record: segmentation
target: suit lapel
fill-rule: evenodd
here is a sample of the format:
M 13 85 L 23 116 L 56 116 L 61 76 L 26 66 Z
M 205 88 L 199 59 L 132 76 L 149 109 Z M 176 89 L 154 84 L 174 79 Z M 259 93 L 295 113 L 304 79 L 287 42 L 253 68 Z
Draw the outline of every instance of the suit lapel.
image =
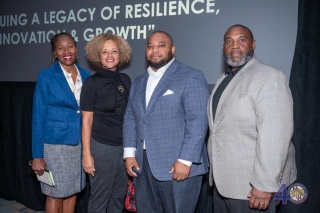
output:
M 64 74 L 61 68 L 59 63 L 57 62 L 55 65 L 55 76 L 60 85 L 62 89 L 69 98 L 67 99 L 70 100 L 71 105 L 72 105 L 76 108 L 78 108 L 78 105 L 73 93 L 72 92 Z
M 208 107 L 207 111 L 208 113 L 209 118 L 212 118 L 213 114 L 212 116 L 212 100 L 213 96 L 217 89 L 220 84 L 226 76 L 227 75 L 222 74 L 224 75 L 218 79 L 210 95 Z M 209 119 L 209 124 L 212 128 L 213 122 L 214 119 Z
M 142 108 L 143 108 L 145 113 L 146 109 L 146 91 L 148 78 L 149 74 L 146 72 L 143 77 L 140 83 L 140 86 L 139 93 L 141 97 Z
M 173 75 L 177 70 L 178 63 L 175 60 L 168 68 L 160 80 L 153 93 L 148 104 L 148 106 L 146 110 L 146 114 L 148 114 L 159 97 L 165 92 L 172 80 L 172 77 Z M 147 83 L 146 81 L 146 83 L 145 86 Z
M 231 80 L 229 84 L 225 89 L 221 96 L 217 107 L 216 114 L 217 115 L 218 115 L 225 100 L 226 100 L 230 93 L 233 89 L 250 70 L 251 65 L 257 60 L 253 57 L 239 72 L 239 73 L 235 75 L 233 79 Z

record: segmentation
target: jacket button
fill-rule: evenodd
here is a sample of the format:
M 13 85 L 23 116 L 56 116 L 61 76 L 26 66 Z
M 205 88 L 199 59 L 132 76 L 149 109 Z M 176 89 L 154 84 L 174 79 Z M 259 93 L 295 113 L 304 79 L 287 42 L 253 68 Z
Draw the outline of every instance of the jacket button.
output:
M 77 110 L 77 114 L 80 114 L 80 110 Z

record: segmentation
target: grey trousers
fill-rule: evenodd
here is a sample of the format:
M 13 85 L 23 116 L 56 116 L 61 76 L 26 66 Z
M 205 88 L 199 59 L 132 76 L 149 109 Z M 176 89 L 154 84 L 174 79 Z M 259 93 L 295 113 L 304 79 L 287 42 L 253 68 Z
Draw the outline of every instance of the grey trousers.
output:
M 123 159 L 123 146 L 110 146 L 97 142 L 93 139 L 91 139 L 91 144 L 90 146 L 95 168 L 94 176 L 90 176 L 90 194 L 88 208 L 88 213 L 122 213 L 124 206 L 124 200 L 126 192 L 126 189 L 128 178 L 125 167 L 125 163 Z

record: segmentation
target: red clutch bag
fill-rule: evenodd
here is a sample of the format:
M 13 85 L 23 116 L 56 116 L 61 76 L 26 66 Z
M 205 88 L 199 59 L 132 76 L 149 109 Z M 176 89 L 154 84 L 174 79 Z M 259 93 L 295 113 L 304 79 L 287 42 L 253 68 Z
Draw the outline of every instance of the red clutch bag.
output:
M 129 178 L 127 185 L 127 191 L 125 199 L 125 208 L 127 211 L 136 212 L 136 201 L 135 194 L 134 183 L 132 179 L 133 178 Z

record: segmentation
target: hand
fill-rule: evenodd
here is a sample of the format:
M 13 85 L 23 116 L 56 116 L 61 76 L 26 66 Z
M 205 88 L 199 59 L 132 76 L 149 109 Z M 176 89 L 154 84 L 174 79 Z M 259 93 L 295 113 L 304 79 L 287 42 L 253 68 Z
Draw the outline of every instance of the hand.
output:
M 129 176 L 133 177 L 137 177 L 137 175 L 135 171 L 133 171 L 133 167 L 134 167 L 138 170 L 140 170 L 140 168 L 135 158 L 136 157 L 127 157 L 129 158 L 125 158 L 126 169 Z
M 83 157 L 83 161 L 82 165 L 85 172 L 92 176 L 94 176 L 94 170 L 95 172 L 94 164 L 94 160 L 91 155 L 86 155 Z
M 169 173 L 173 173 L 172 180 L 182 181 L 188 178 L 190 174 L 191 167 L 188 166 L 178 161 L 176 161 L 170 169 Z
M 250 208 L 252 208 L 260 210 L 264 210 L 268 208 L 270 201 L 270 200 L 272 197 L 273 193 L 263 192 L 260 191 L 254 187 L 252 187 L 252 188 L 248 196 L 247 196 L 250 200 L 249 199 L 249 204 Z
M 36 174 L 40 176 L 43 175 L 44 171 L 44 169 L 47 169 L 47 166 L 45 160 L 42 158 L 35 158 L 34 160 L 33 158 L 32 164 L 32 168 Z

